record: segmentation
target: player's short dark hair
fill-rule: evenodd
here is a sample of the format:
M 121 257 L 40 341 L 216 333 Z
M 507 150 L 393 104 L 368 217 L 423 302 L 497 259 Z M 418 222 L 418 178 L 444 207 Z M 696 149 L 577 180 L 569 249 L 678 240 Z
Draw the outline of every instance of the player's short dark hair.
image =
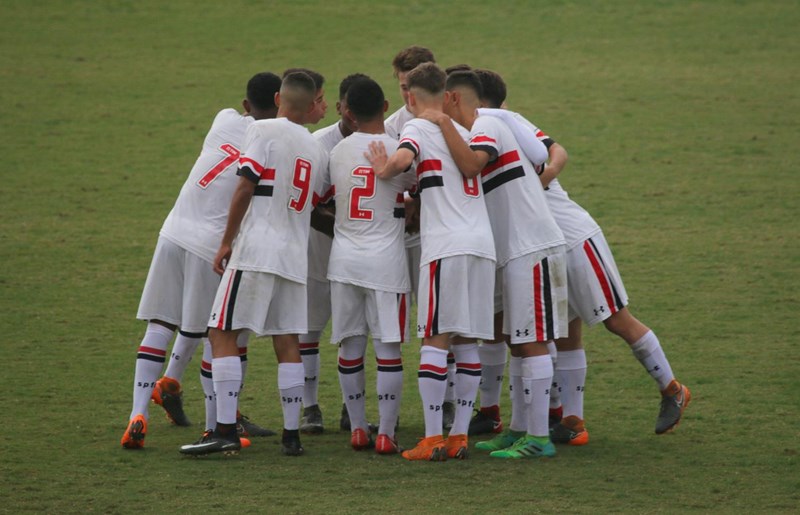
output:
M 500 108 L 507 96 L 507 90 L 505 82 L 498 73 L 484 69 L 475 69 L 474 71 L 480 80 L 483 92 L 481 97 L 481 101 L 485 102 L 489 107 Z
M 444 72 L 448 75 L 457 71 L 471 71 L 472 69 L 471 65 L 465 64 L 457 64 L 446 68 Z
M 325 80 L 324 76 L 317 72 L 306 68 L 289 68 L 283 72 L 283 78 L 285 78 L 288 74 L 292 73 L 301 72 L 305 73 L 313 79 L 317 91 L 323 88 Z
M 282 88 L 285 86 L 294 89 L 304 91 L 312 97 L 316 94 L 317 89 L 316 84 L 312 77 L 305 72 L 300 71 L 285 73 L 282 82 Z
M 370 78 L 366 75 L 361 73 L 355 73 L 349 75 L 342 80 L 339 87 L 339 100 L 345 99 L 347 93 L 350 87 L 357 81 L 366 78 Z
M 414 45 L 400 51 L 395 57 L 392 62 L 395 77 L 402 72 L 409 72 L 421 64 L 429 62 L 435 63 L 434 53 L 427 48 Z
M 246 97 L 252 106 L 260 110 L 268 110 L 276 107 L 274 100 L 275 94 L 280 90 L 281 84 L 281 78 L 275 74 L 270 72 L 263 72 L 255 75 L 249 80 L 247 84 Z
M 446 74 L 439 66 L 432 62 L 421 64 L 410 71 L 407 76 L 408 88 L 418 88 L 431 94 L 438 94 L 443 92 L 445 88 L 446 78 Z
M 383 91 L 378 83 L 372 79 L 365 76 L 354 81 L 350 86 L 346 93 L 347 106 L 358 122 L 361 121 L 371 120 L 377 117 L 382 117 L 384 112 L 385 97 Z
M 481 99 L 483 94 L 482 85 L 478 76 L 475 72 L 467 70 L 459 70 L 451 73 L 447 76 L 446 87 L 447 90 L 451 90 L 457 87 L 466 87 L 474 91 L 477 97 Z

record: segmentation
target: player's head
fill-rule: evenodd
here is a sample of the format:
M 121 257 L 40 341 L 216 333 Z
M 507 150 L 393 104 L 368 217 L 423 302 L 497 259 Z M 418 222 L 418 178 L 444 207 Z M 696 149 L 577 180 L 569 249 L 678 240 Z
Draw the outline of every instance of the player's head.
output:
M 504 104 L 506 98 L 507 92 L 506 84 L 502 78 L 498 73 L 484 69 L 474 69 L 475 72 L 480 80 L 483 91 L 481 98 L 481 102 L 484 107 L 497 108 L 501 108 Z
M 409 102 L 408 107 L 410 111 L 416 115 L 422 110 L 426 108 L 433 108 L 437 107 L 441 108 L 444 98 L 446 75 L 444 71 L 434 63 L 430 62 L 421 64 L 412 70 L 407 74 L 407 78 L 409 94 Z
M 242 104 L 245 111 L 256 119 L 264 119 L 273 118 L 277 115 L 278 108 L 275 102 L 275 95 L 279 92 L 281 85 L 281 78 L 270 72 L 262 72 L 253 76 L 247 83 L 246 96 Z
M 421 64 L 430 62 L 435 64 L 435 59 L 432 51 L 424 47 L 418 46 L 411 46 L 400 51 L 395 57 L 392 62 L 394 76 L 398 79 L 401 95 L 406 106 L 409 105 L 408 98 L 407 75 L 409 72 Z
M 477 74 L 472 71 L 467 70 L 453 71 L 447 76 L 446 87 L 448 94 L 445 100 L 444 108 L 444 112 L 459 123 L 463 125 L 470 125 L 467 120 L 474 117 L 476 111 L 481 105 L 482 86 Z
M 380 85 L 369 77 L 363 77 L 353 82 L 346 93 L 346 107 L 351 116 L 360 127 L 371 122 L 379 122 L 379 128 L 383 130 L 383 117 L 388 105 Z
M 360 73 L 355 73 L 350 75 L 349 75 L 342 80 L 339 87 L 339 99 L 336 104 L 336 109 L 341 118 L 341 121 L 345 129 L 351 133 L 357 130 L 354 120 L 346 116 L 347 104 L 346 96 L 349 89 L 355 82 L 368 77 L 367 75 Z
M 449 75 L 454 72 L 459 71 L 468 71 L 473 70 L 471 66 L 467 64 L 456 64 L 458 65 L 453 65 L 445 69 L 445 74 Z
M 298 72 L 303 72 L 312 78 L 316 88 L 316 92 L 314 110 L 309 116 L 305 123 L 314 124 L 318 123 L 325 115 L 327 107 L 327 104 L 324 98 L 324 90 L 323 86 L 325 81 L 324 76 L 317 72 L 306 68 L 290 68 L 284 71 L 283 75 L 284 79 L 288 74 Z
M 295 123 L 305 124 L 309 122 L 311 115 L 316 108 L 315 101 L 317 89 L 314 81 L 311 76 L 304 72 L 290 72 L 284 75 L 281 85 L 280 92 L 276 98 L 276 102 L 279 107 L 279 114 L 285 116 Z

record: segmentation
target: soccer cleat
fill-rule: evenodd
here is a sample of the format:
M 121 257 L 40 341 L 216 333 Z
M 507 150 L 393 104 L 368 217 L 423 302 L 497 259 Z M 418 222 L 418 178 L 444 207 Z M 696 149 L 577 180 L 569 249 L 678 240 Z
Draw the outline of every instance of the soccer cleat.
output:
M 454 421 L 455 413 L 455 406 L 453 402 L 449 401 L 445 401 L 442 406 L 443 413 L 442 414 L 442 422 L 443 430 L 448 431 L 451 429 Z
M 660 409 L 656 424 L 655 433 L 662 434 L 670 431 L 678 425 L 681 419 L 683 412 L 691 400 L 691 394 L 688 388 L 673 379 L 665 390 L 662 391 L 662 397 Z
M 508 459 L 522 459 L 546 457 L 551 457 L 555 456 L 556 452 L 555 446 L 547 437 L 539 438 L 527 435 L 516 441 L 511 447 L 504 449 L 491 452 L 490 456 L 495 458 Z M 541 440 L 547 440 L 543 443 Z
M 151 398 L 154 403 L 161 406 L 165 410 L 167 418 L 173 424 L 180 426 L 191 426 L 191 422 L 186 415 L 183 409 L 182 398 L 182 389 L 179 381 L 165 376 L 157 381 L 152 393 Z
M 128 449 L 139 449 L 143 448 L 147 429 L 147 421 L 143 415 L 137 415 L 131 419 L 121 440 L 122 447 Z
M 298 430 L 290 430 L 284 429 L 282 435 L 282 454 L 289 456 L 299 456 L 303 454 L 304 450 L 300 441 L 299 432 Z
M 241 441 L 237 433 L 233 431 L 228 435 L 222 435 L 215 431 L 206 431 L 200 439 L 194 443 L 181 446 L 180 453 L 195 456 L 202 456 L 214 453 L 222 453 L 225 455 L 237 455 L 243 446 Z
M 552 431 L 552 428 L 560 422 L 563 416 L 563 407 L 559 406 L 558 408 L 549 408 L 548 424 L 551 431 Z
M 340 420 L 340 430 L 345 431 L 350 431 L 351 429 L 349 414 L 345 403 L 343 403 L 342 408 Z
M 247 417 L 237 412 L 236 430 L 240 437 L 256 437 L 273 436 L 277 434 L 276 432 L 260 426 L 252 421 Z
M 466 459 L 468 456 L 468 436 L 464 434 L 458 435 L 451 435 L 446 439 L 445 446 L 445 450 L 447 458 L 452 459 Z
M 589 436 L 588 432 L 585 428 L 584 421 L 578 417 L 570 415 L 564 418 L 550 430 L 550 436 L 553 443 L 574 445 L 579 446 L 588 444 L 589 440 Z
M 521 438 L 525 436 L 525 431 L 514 431 L 509 429 L 489 440 L 485 441 L 477 442 L 475 446 L 476 449 L 487 451 L 495 451 L 505 449 L 510 447 Z
M 493 406 L 480 408 L 470 421 L 468 432 L 469 435 L 475 435 L 493 433 L 501 433 L 503 429 L 503 425 L 500 417 L 499 406 L 495 405 Z
M 430 461 L 446 461 L 447 455 L 445 447 L 445 441 L 440 434 L 429 437 L 420 439 L 419 443 L 413 449 L 407 450 L 402 452 L 402 457 L 408 460 L 415 461 L 419 460 Z
M 401 452 L 401 450 L 395 438 L 389 436 L 385 434 L 379 434 L 375 443 L 375 450 L 377 454 L 387 455 L 394 454 Z
M 324 431 L 322 414 L 319 405 L 312 405 L 304 408 L 302 417 L 300 421 L 300 432 L 304 434 L 320 434 Z
M 351 445 L 354 450 L 358 451 L 370 448 L 373 448 L 375 444 L 372 438 L 370 433 L 361 428 L 357 428 L 351 432 Z

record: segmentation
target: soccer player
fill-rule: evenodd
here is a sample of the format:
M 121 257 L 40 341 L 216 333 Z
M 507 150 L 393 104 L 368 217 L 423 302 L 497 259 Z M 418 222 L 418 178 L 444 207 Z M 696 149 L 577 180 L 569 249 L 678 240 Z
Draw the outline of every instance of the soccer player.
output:
M 389 178 L 411 169 L 415 169 L 421 198 L 421 264 L 418 291 L 418 335 L 423 338 L 418 381 L 424 411 L 425 436 L 415 448 L 402 452 L 407 460 L 443 460 L 447 458 L 465 458 L 467 453 L 467 430 L 480 378 L 480 366 L 475 339 L 493 339 L 493 296 L 496 258 L 493 239 L 482 191 L 477 174 L 463 175 L 455 163 L 437 126 L 426 120 L 415 119 L 406 123 L 402 131 L 399 147 L 389 159 L 382 143 L 371 143 L 369 158 L 378 177 Z M 409 94 L 408 107 L 415 116 L 427 109 L 442 111 L 445 95 L 445 73 L 433 63 L 423 63 L 407 74 Z M 457 370 L 455 382 L 456 408 L 453 425 L 446 441 L 442 434 L 442 408 L 446 388 L 448 348 L 455 356 Z M 461 128 L 464 138 L 468 132 Z
M 386 134 L 399 141 L 403 126 L 415 117 L 409 107 L 409 90 L 407 78 L 409 72 L 419 65 L 425 63 L 435 63 L 434 53 L 427 48 L 414 45 L 401 50 L 392 61 L 393 73 L 398 82 L 404 105 L 387 118 L 385 122 Z M 406 235 L 405 240 L 411 283 L 416 286 L 419 282 L 420 264 L 419 208 L 417 202 L 407 196 L 406 201 Z M 449 352 L 447 360 L 448 373 L 447 386 L 443 408 L 443 430 L 449 430 L 452 426 L 455 410 L 454 383 L 456 368 L 453 354 Z
M 306 289 L 308 232 L 310 228 L 310 213 L 324 188 L 323 171 L 327 166 L 327 155 L 303 125 L 315 108 L 316 87 L 312 78 L 304 72 L 290 72 L 284 78 L 275 101 L 279 108 L 276 119 L 257 121 L 248 129 L 238 171 L 240 178 L 232 200 L 225 232 L 214 260 L 214 268 L 222 277 L 208 322 L 213 354 L 214 383 L 217 403 L 217 423 L 214 432 L 200 441 L 180 447 L 183 454 L 198 455 L 219 452 L 238 452 L 241 445 L 235 426 L 241 368 L 236 365 L 238 359 L 237 336 L 244 329 L 260 335 L 271 334 L 278 363 L 278 384 L 282 403 L 284 423 L 282 450 L 285 455 L 299 455 L 303 453 L 298 431 L 304 381 L 303 367 L 299 351 L 298 334 L 307 332 L 307 312 Z
M 332 237 L 312 227 L 309 236 L 308 258 L 309 262 L 307 287 L 309 332 L 299 336 L 300 348 L 304 369 L 305 382 L 303 398 L 304 407 L 299 430 L 305 434 L 318 434 L 324 431 L 322 412 L 318 404 L 318 393 L 320 364 L 319 347 L 320 337 L 331 316 L 331 302 L 330 287 L 327 277 L 327 271 L 332 242 Z M 352 120 L 345 116 L 347 90 L 353 82 L 366 76 L 362 74 L 351 74 L 343 79 L 339 87 L 339 99 L 336 103 L 336 109 L 341 118 L 336 123 L 313 132 L 314 136 L 326 152 L 330 152 L 335 145 L 355 131 L 355 126 Z
M 588 443 L 589 437 L 583 418 L 583 401 L 587 362 L 581 338 L 581 320 L 590 326 L 602 322 L 607 329 L 624 340 L 630 347 L 634 356 L 656 382 L 661 393 L 661 404 L 655 427 L 656 434 L 668 433 L 680 422 L 684 410 L 691 400 L 691 394 L 688 388 L 676 380 L 668 360 L 655 333 L 647 326 L 634 317 L 628 308 L 628 298 L 613 256 L 600 227 L 590 214 L 569 197 L 556 178 L 567 162 L 567 151 L 535 126 L 517 114 L 499 108 L 505 101 L 506 89 L 502 78 L 494 72 L 484 71 L 481 76 L 484 87 L 483 105 L 489 109 L 480 109 L 481 116 L 488 115 L 501 117 L 514 132 L 517 139 L 522 142 L 538 139 L 548 147 L 550 159 L 539 178 L 547 188 L 545 196 L 555 218 L 565 235 L 568 247 L 567 259 L 570 314 L 569 336 L 555 341 L 558 351 L 556 367 L 556 380 L 562 392 L 563 418 L 551 431 L 553 442 L 580 445 Z
M 380 141 L 393 147 L 397 143 L 385 134 L 383 119 L 388 104 L 379 85 L 373 79 L 361 78 L 352 83 L 346 93 L 346 117 L 356 121 L 359 130 L 335 146 L 330 155 L 330 181 L 335 191 L 336 213 L 333 244 L 328 271 L 333 307 L 332 343 L 339 343 L 339 378 L 351 425 L 351 445 L 356 451 L 375 446 L 377 454 L 395 454 L 399 450 L 394 433 L 401 401 L 403 380 L 400 348 L 408 331 L 409 293 L 411 288 L 407 267 L 404 243 L 404 214 L 403 193 L 417 182 L 413 174 L 403 174 L 388 180 L 378 179 L 364 155 L 372 142 Z M 369 333 L 372 337 L 377 361 L 377 389 L 380 419 L 377 440 L 373 445 L 365 415 L 365 390 L 364 355 Z
M 511 351 L 510 371 L 512 399 L 512 418 L 509 429 L 487 442 L 479 442 L 475 448 L 492 451 L 491 457 L 516 459 L 554 456 L 555 448 L 549 438 L 548 415 L 550 387 L 553 376 L 553 366 L 547 346 L 548 342 L 566 335 L 568 321 L 565 240 L 548 207 L 542 186 L 533 166 L 525 157 L 512 132 L 501 120 L 491 117 L 477 117 L 482 89 L 480 79 L 473 71 L 456 71 L 448 76 L 445 114 L 437 111 L 421 113 L 420 117 L 433 121 L 439 125 L 459 168 L 467 175 L 480 174 L 497 254 L 499 288 L 502 292 L 502 332 L 508 339 Z M 469 146 L 465 143 L 450 119 L 470 129 Z M 542 145 L 540 163 L 547 154 Z
M 147 431 L 148 405 L 165 361 L 167 346 L 172 339 L 176 329 L 181 328 L 175 341 L 172 360 L 164 378 L 158 382 L 165 386 L 159 396 L 171 420 L 178 425 L 190 425 L 182 409 L 180 379 L 190 358 L 207 329 L 207 320 L 220 277 L 212 271 L 212 262 L 223 233 L 227 210 L 236 182 L 232 170 L 239 157 L 246 130 L 255 120 L 273 118 L 277 112 L 273 97 L 280 87 L 280 78 L 274 74 L 266 72 L 255 75 L 248 81 L 245 99 L 242 103 L 245 116 L 232 109 L 224 109 L 217 114 L 204 142 L 201 152 L 161 230 L 136 317 L 148 321 L 147 330 L 138 350 L 133 387 L 133 405 L 128 426 L 121 440 L 122 446 L 127 449 L 142 449 Z M 213 389 L 205 395 L 213 396 Z

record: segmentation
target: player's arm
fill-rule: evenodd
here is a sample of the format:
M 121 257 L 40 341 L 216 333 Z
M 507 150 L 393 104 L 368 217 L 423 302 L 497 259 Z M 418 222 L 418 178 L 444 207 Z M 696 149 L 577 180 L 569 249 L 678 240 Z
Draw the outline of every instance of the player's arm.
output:
M 492 157 L 490 154 L 482 150 L 474 150 L 470 148 L 459 133 L 449 116 L 439 111 L 431 110 L 427 110 L 420 114 L 419 118 L 425 119 L 439 126 L 444 137 L 445 141 L 456 164 L 463 175 L 468 178 L 472 178 L 478 176 L 485 166 L 488 164 Z
M 539 175 L 540 180 L 544 188 L 547 188 L 549 184 L 553 179 L 557 178 L 565 166 L 568 160 L 568 154 L 564 147 L 550 139 L 548 139 L 550 145 L 544 144 L 547 145 L 549 157 L 549 161 L 543 165 L 543 171 Z
M 406 148 L 401 147 L 397 149 L 391 157 L 387 156 L 385 145 L 380 141 L 374 141 L 369 144 L 369 152 L 365 152 L 364 156 L 370 163 L 376 176 L 382 179 L 390 179 L 409 169 L 412 164 L 415 157 L 414 152 Z
M 509 128 L 529 161 L 538 167 L 548 160 L 549 155 L 547 144 L 540 139 L 541 131 L 534 125 L 521 115 L 517 113 L 503 109 L 481 108 L 479 112 L 481 116 L 492 116 L 501 119 Z
M 233 241 L 238 234 L 243 219 L 248 209 L 254 193 L 256 185 L 251 179 L 245 176 L 241 176 L 236 189 L 233 195 L 229 211 L 225 232 L 223 236 L 221 244 L 213 263 L 215 273 L 222 275 L 231 256 Z

